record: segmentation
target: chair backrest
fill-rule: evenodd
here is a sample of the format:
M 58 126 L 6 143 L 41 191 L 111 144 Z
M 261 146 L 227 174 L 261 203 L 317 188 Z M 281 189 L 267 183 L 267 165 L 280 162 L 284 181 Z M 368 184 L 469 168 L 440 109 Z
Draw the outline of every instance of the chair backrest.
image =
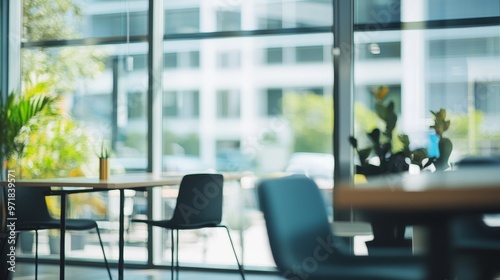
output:
M 18 225 L 22 225 L 22 223 L 29 222 L 38 222 L 49 221 L 53 220 L 48 210 L 47 204 L 45 198 L 45 197 L 50 191 L 50 187 L 17 187 L 15 192 L 16 196 L 16 209 L 15 213 L 17 218 Z
M 264 180 L 259 183 L 257 188 L 260 206 L 263 213 L 267 229 L 271 250 L 278 269 L 282 272 L 289 271 L 309 258 L 314 258 L 315 254 L 320 254 L 316 251 L 322 250 L 322 255 L 329 254 L 333 257 L 339 251 L 333 247 L 334 242 L 327 214 L 327 207 L 315 182 L 311 179 L 302 175 L 294 175 L 286 177 Z
M 499 233 L 495 232 L 491 232 L 491 228 L 485 224 L 483 219 L 483 215 L 469 215 L 461 217 L 453 224 L 453 229 L 452 231 L 456 238 L 484 238 L 485 236 L 496 235 Z M 467 156 L 456 162 L 454 166 L 458 168 L 456 169 L 467 168 L 494 167 L 500 167 L 500 157 L 496 156 L 490 156 L 492 157 L 484 156 Z
M 463 158 L 457 162 L 456 161 L 455 166 L 459 168 L 462 167 L 479 167 L 496 166 L 500 166 L 500 157 L 473 156 L 469 156 Z
M 220 224 L 222 217 L 223 195 L 223 176 L 220 174 L 188 174 L 183 177 L 180 184 L 177 200 L 173 215 L 170 222 L 178 226 L 184 227 L 209 226 L 214 226 Z

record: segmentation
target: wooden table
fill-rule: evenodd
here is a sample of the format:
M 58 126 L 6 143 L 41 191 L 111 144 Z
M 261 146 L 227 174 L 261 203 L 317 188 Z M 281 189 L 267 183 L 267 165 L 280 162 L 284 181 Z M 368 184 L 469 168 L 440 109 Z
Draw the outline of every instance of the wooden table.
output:
M 355 185 L 337 184 L 334 190 L 334 206 L 341 208 L 359 211 L 371 221 L 392 221 L 398 223 L 424 225 L 429 231 L 429 238 L 427 244 L 427 250 L 429 258 L 430 279 L 454 279 L 451 274 L 450 237 L 450 223 L 452 219 L 463 214 L 500 213 L 500 168 L 473 168 L 456 171 L 429 173 L 417 175 L 389 175 L 370 179 L 368 183 Z
M 19 187 L 27 186 L 36 187 L 71 187 L 71 189 L 66 189 L 53 191 L 53 193 L 61 196 L 61 241 L 60 239 L 61 252 L 65 251 L 65 242 L 66 204 L 66 195 L 73 193 L 96 191 L 116 190 L 120 190 L 119 236 L 118 279 L 123 280 L 124 264 L 124 201 L 125 197 L 124 192 L 127 189 L 173 185 L 178 185 L 184 174 L 166 174 L 156 175 L 149 173 L 135 173 L 137 174 L 114 175 L 107 180 L 100 180 L 97 178 L 87 178 L 83 177 L 69 178 L 35 179 L 29 179 L 17 181 L 14 186 Z M 224 180 L 238 180 L 249 173 L 229 173 L 224 175 Z M 64 254 L 61 254 L 60 265 L 60 280 L 64 279 L 65 275 L 64 266 Z M 0 185 L 6 186 L 8 182 L 0 182 Z

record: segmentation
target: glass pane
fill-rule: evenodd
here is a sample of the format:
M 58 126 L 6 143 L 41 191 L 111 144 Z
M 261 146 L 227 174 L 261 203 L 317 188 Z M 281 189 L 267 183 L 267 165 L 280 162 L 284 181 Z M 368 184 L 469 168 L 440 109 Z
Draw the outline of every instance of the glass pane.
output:
M 500 2 L 496 0 L 481 0 L 477 1 L 459 0 L 379 0 L 373 1 L 357 0 L 355 3 L 355 23 L 360 24 L 369 24 L 378 29 L 384 28 L 386 24 L 396 22 L 408 22 L 434 20 L 467 19 L 471 18 L 498 17 L 500 14 Z
M 26 94 L 51 94 L 58 97 L 58 116 L 47 119 L 46 124 L 40 120 L 37 124 L 47 129 L 32 131 L 30 143 L 26 148 L 22 161 L 24 178 L 37 177 L 73 177 L 77 176 L 98 177 L 98 155 L 103 144 L 112 150 L 110 162 L 111 174 L 144 171 L 146 167 L 147 137 L 146 109 L 147 77 L 147 65 L 143 58 L 147 49 L 144 44 L 74 47 L 32 48 L 22 49 L 23 89 Z M 111 192 L 73 194 L 69 199 L 69 217 L 93 219 L 97 220 L 102 233 L 109 259 L 116 260 L 118 251 L 118 213 L 119 205 L 117 193 Z M 87 241 L 73 242 L 81 247 L 70 247 L 67 257 L 102 260 L 97 237 L 93 232 L 84 232 L 79 234 L 68 233 L 73 241 L 82 235 Z M 140 207 L 145 195 L 127 190 L 125 210 L 127 220 L 136 212 L 145 211 Z M 134 231 L 130 232 L 126 250 L 136 250 L 135 254 L 126 254 L 126 260 L 145 262 L 148 254 L 145 246 L 134 247 Z M 58 230 L 41 233 L 48 238 L 42 238 L 40 245 L 41 253 L 57 257 L 57 252 L 50 249 L 50 241 L 53 236 L 58 240 Z M 60 215 L 57 209 L 58 198 L 48 204 L 54 216 Z M 135 65 L 125 63 L 127 54 L 138 59 Z
M 391 101 L 394 105 L 394 111 L 398 118 L 392 141 L 393 153 L 401 150 L 403 146 L 397 135 L 404 133 L 408 135 L 410 140 L 410 149 L 414 152 L 421 148 L 426 152 L 430 143 L 430 134 L 434 134 L 434 118 L 432 112 L 437 112 L 441 109 L 446 110 L 446 120 L 450 120 L 450 127 L 441 136 L 450 139 L 453 145 L 449 160 L 450 164 L 467 155 L 500 155 L 500 127 L 496 121 L 500 115 L 499 99 L 500 71 L 500 26 L 485 27 L 379 32 L 375 33 L 363 32 L 356 33 L 355 84 L 355 133 L 362 148 L 370 146 L 367 134 L 377 127 L 381 130 L 385 131 L 385 123 L 382 118 L 377 116 L 377 107 L 381 102 L 386 108 Z M 376 94 L 382 85 L 385 96 Z M 422 164 L 420 160 L 413 164 Z M 400 45 L 400 51 L 395 47 Z M 416 171 L 420 168 L 415 165 Z
M 148 0 L 129 1 L 117 0 L 112 1 L 106 0 L 89 0 L 37 1 L 23 0 L 23 40 L 28 41 L 53 40 L 61 40 L 94 37 L 111 37 L 145 35 L 148 33 L 147 20 Z
M 177 54 L 179 63 L 177 67 L 165 68 L 164 90 L 168 97 L 164 102 L 164 170 L 170 171 L 215 170 L 219 172 L 233 172 L 250 171 L 259 176 L 280 172 L 307 174 L 315 178 L 325 191 L 325 202 L 330 203 L 333 178 L 332 138 L 333 118 L 331 48 L 332 34 L 317 34 L 215 39 L 191 40 L 170 40 L 165 43 L 165 53 Z M 242 253 L 239 243 L 244 243 L 243 250 L 245 265 L 269 267 L 274 266 L 268 243 L 263 219 L 257 205 L 254 176 L 240 181 L 225 181 L 223 223 L 229 226 L 238 254 Z M 182 233 L 180 261 L 185 265 L 209 264 L 234 266 L 234 259 L 225 232 L 203 230 L 198 232 Z M 175 204 L 176 187 L 162 190 L 162 212 L 165 218 L 169 217 Z M 169 241 L 162 243 L 162 257 L 154 263 L 163 264 L 170 261 L 170 248 Z M 190 58 L 187 54 L 196 53 L 199 60 L 197 67 L 187 68 L 188 62 L 181 64 L 181 57 Z M 168 232 L 161 232 L 161 240 L 169 240 Z
M 332 2 L 324 0 L 304 0 L 282 1 L 216 1 L 206 2 L 197 0 L 185 1 L 171 1 L 165 0 L 165 34 L 229 31 L 290 28 L 325 26 L 330 26 L 333 24 L 332 15 Z

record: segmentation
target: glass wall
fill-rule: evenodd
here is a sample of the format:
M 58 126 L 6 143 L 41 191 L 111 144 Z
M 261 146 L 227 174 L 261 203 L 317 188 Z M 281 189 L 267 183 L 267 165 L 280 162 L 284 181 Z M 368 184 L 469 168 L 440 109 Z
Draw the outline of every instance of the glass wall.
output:
M 333 184 L 333 167 L 332 144 L 333 118 L 331 47 L 332 1 L 173 1 L 165 0 L 163 57 L 154 59 L 164 59 L 162 116 L 162 132 L 162 172 L 188 173 L 201 171 L 234 172 L 251 172 L 243 180 L 225 182 L 223 222 L 228 226 L 246 267 L 273 267 L 263 220 L 257 206 L 254 186 L 258 177 L 289 173 L 305 173 L 315 178 L 325 191 L 325 200 L 329 203 Z M 50 173 L 51 165 L 40 171 L 28 167 L 25 176 L 96 176 L 96 155 L 103 144 L 112 149 L 111 174 L 142 172 L 147 170 L 148 136 L 148 41 L 148 1 L 89 1 L 65 0 L 44 2 L 23 0 L 22 86 L 26 89 L 61 96 L 61 111 L 72 128 L 59 132 L 69 137 L 66 146 L 85 143 L 79 158 L 63 156 L 67 162 L 73 162 L 71 169 L 61 162 L 56 173 Z M 181 265 L 233 267 L 234 261 L 225 232 L 199 230 L 181 234 Z M 75 196 L 73 206 L 81 210 L 72 212 L 77 217 L 96 218 L 104 233 L 110 260 L 117 259 L 117 193 L 95 193 L 92 200 Z M 175 205 L 177 186 L 166 186 L 155 192 L 154 205 L 147 205 L 149 192 L 131 191 L 126 194 L 126 219 L 146 217 L 150 206 L 161 213 L 161 218 L 169 218 Z M 143 225 L 127 223 L 125 261 L 147 264 L 148 255 L 147 229 Z M 170 260 L 169 232 L 163 230 L 152 242 L 152 246 L 160 249 L 151 262 L 157 265 L 166 265 Z M 92 234 L 87 234 L 90 239 L 83 248 L 71 248 L 67 258 L 100 260 L 98 253 L 90 253 L 97 244 Z M 43 234 L 41 252 L 44 257 L 57 257 L 49 250 L 49 237 L 57 232 Z M 24 162 L 43 162 L 34 145 Z M 91 205 L 81 204 L 85 201 L 96 201 Z M 55 154 L 54 148 L 44 154 Z
M 201 171 L 236 172 L 249 171 L 251 175 L 240 181 L 226 182 L 223 223 L 228 224 L 247 268 L 274 267 L 261 214 L 257 207 L 254 185 L 258 178 L 291 173 L 307 174 L 316 180 L 325 193 L 325 200 L 330 204 L 333 185 L 333 86 L 332 45 L 333 3 L 327 0 L 264 1 L 227 1 L 165 0 L 163 57 L 153 57 L 163 60 L 163 100 L 161 117 L 162 145 L 162 155 L 162 171 L 187 173 Z M 444 108 L 451 123 L 445 134 L 453 143 L 450 162 L 468 154 L 500 155 L 500 104 L 500 4 L 495 0 L 470 1 L 381 0 L 377 1 L 355 1 L 354 48 L 354 87 L 355 135 L 362 147 L 369 144 L 366 134 L 376 128 L 384 129 L 386 123 L 376 115 L 377 107 L 393 102 L 397 123 L 394 134 L 408 134 L 411 150 L 427 147 L 434 113 Z M 96 153 L 103 143 L 112 149 L 112 174 L 142 172 L 148 169 L 148 78 L 148 0 L 71 0 L 45 1 L 23 0 L 22 84 L 24 92 L 53 94 L 60 97 L 61 118 L 57 125 L 59 134 L 41 134 L 31 141 L 38 147 L 27 150 L 25 176 L 96 176 Z M 192 231 L 181 236 L 180 265 L 222 267 L 234 264 L 228 244 L 222 231 Z M 109 258 L 117 259 L 117 196 L 111 192 L 95 194 L 92 199 L 75 200 L 74 206 L 84 201 L 94 203 L 75 210 L 75 215 L 99 219 L 99 224 L 104 230 Z M 126 206 L 127 219 L 145 217 L 150 206 L 164 218 L 169 218 L 175 205 L 177 186 L 168 186 L 156 192 L 155 204 L 148 206 L 148 192 L 132 191 L 127 193 Z M 125 259 L 147 264 L 148 244 L 146 228 L 138 224 L 127 224 Z M 168 232 L 164 231 L 149 245 L 161 249 L 150 263 L 162 265 L 170 261 Z M 101 260 L 95 239 L 81 249 L 70 249 L 69 257 Z M 60 147 L 79 147 L 80 153 L 58 158 Z M 46 257 L 50 255 L 48 233 L 43 239 L 41 253 Z M 51 146 L 56 138 L 61 146 Z M 396 150 L 403 143 L 394 143 Z
M 403 144 L 397 135 L 402 134 L 408 135 L 412 152 L 422 148 L 427 149 L 430 135 L 434 133 L 434 117 L 432 113 L 444 109 L 446 113 L 446 120 L 450 120 L 450 127 L 442 136 L 450 139 L 453 146 L 448 160 L 452 163 L 467 155 L 483 155 L 487 156 L 500 154 L 500 129 L 496 121 L 500 112 L 498 86 L 500 79 L 500 5 L 498 1 L 485 0 L 480 2 L 460 1 L 424 1 L 387 0 L 380 1 L 356 1 L 355 64 L 355 133 L 365 146 L 370 146 L 366 134 L 376 128 L 384 130 L 385 124 L 382 118 L 377 117 L 377 104 L 386 106 L 393 101 L 397 124 L 393 134 L 393 150 L 402 149 Z M 386 88 L 387 96 L 379 96 L 381 87 Z

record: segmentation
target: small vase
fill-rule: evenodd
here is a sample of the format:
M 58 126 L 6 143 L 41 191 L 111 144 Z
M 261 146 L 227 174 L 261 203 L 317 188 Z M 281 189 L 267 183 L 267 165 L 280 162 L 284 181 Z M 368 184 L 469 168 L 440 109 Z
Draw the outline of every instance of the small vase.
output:
M 109 177 L 109 170 L 108 159 L 106 158 L 100 158 L 99 161 L 99 179 L 102 180 L 107 180 Z

